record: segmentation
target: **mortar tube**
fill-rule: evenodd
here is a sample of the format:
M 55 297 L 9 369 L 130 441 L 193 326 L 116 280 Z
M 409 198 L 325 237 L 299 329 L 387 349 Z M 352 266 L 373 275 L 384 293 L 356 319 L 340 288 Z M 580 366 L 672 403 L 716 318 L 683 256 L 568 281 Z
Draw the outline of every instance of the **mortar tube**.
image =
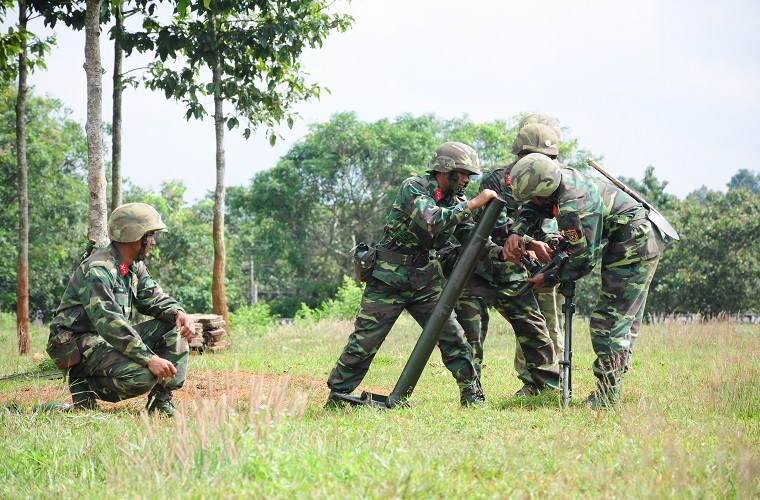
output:
M 436 345 L 447 320 L 450 316 L 457 301 L 470 278 L 501 212 L 505 204 L 500 199 L 494 198 L 488 203 L 460 257 L 440 295 L 438 302 L 432 312 L 393 390 L 387 399 L 386 404 L 389 408 L 404 403 L 411 395 Z

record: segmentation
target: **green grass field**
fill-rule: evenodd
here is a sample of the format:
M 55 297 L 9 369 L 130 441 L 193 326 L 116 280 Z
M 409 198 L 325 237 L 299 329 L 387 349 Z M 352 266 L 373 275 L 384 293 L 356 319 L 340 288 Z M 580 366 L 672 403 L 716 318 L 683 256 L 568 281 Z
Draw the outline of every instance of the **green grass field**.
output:
M 580 404 L 593 387 L 587 324 L 576 323 L 574 341 L 574 382 L 576 398 L 564 412 L 557 396 L 543 395 L 523 403 L 508 397 L 521 386 L 512 369 L 514 335 L 500 318 L 493 323 L 487 345 L 483 382 L 489 404 L 483 409 L 460 409 L 457 388 L 435 351 L 412 397 L 410 407 L 387 411 L 365 408 L 327 411 L 321 408 L 328 393 L 324 383 L 351 329 L 351 322 L 322 322 L 317 325 L 280 327 L 260 338 L 234 337 L 229 352 L 191 356 L 187 386 L 176 396 L 182 410 L 174 420 L 148 418 L 139 413 L 144 399 L 103 406 L 102 411 L 74 413 L 30 413 L 23 410 L 36 402 L 68 397 L 61 380 L 0 381 L 0 399 L 3 407 L 15 402 L 22 413 L 0 411 L 0 498 L 54 497 L 121 498 L 127 497 L 256 498 L 371 498 L 633 497 L 757 498 L 760 494 L 760 327 L 722 324 L 644 326 L 631 372 L 627 375 L 622 406 L 615 411 L 593 412 Z M 402 317 L 376 358 L 362 388 L 387 394 L 394 386 L 420 330 L 408 317 Z M 15 324 L 6 322 L 0 325 L 0 374 L 32 370 L 38 362 L 16 354 Z M 33 352 L 44 352 L 46 331 L 34 330 Z

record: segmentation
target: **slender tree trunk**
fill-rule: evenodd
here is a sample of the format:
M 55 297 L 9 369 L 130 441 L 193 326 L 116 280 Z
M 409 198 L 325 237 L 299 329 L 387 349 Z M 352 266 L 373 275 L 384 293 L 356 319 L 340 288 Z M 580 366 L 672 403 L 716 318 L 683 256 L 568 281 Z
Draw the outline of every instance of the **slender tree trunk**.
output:
M 109 241 L 106 228 L 107 210 L 106 181 L 103 152 L 102 113 L 102 68 L 99 41 L 100 29 L 99 22 L 100 18 L 99 13 L 101 0 L 87 0 L 86 4 L 85 25 L 85 66 L 87 85 L 87 114 L 86 131 L 88 147 L 88 181 L 90 192 L 90 199 L 88 215 L 88 237 L 94 240 L 98 246 L 103 247 L 107 246 Z
M 229 325 L 228 310 L 225 287 L 226 252 L 224 236 L 225 214 L 225 165 L 223 99 L 221 95 L 222 74 L 221 63 L 217 54 L 212 70 L 212 78 L 215 85 L 214 100 L 214 116 L 216 147 L 216 179 L 213 228 L 214 256 L 212 282 L 212 305 L 214 313 L 223 316 L 226 325 Z M 213 36 L 216 37 L 215 18 L 211 13 L 210 16 Z
M 123 92 L 122 75 L 122 71 L 123 51 L 118 40 L 123 30 L 123 5 L 120 1 L 114 10 L 115 20 L 113 86 L 112 149 L 112 160 L 111 211 L 122 204 L 121 160 L 122 138 L 121 127 L 122 129 L 122 96 Z
M 255 276 L 253 255 L 252 252 L 249 256 L 249 284 L 250 288 L 249 293 L 250 297 L 249 301 L 249 305 L 257 304 L 258 300 L 258 291 L 257 286 L 255 280 Z
M 28 169 L 26 152 L 27 148 L 26 125 L 27 63 L 27 43 L 25 35 L 28 20 L 26 2 L 22 0 L 19 4 L 19 30 L 22 34 L 20 51 L 18 59 L 18 91 L 16 103 L 16 142 L 18 182 L 19 241 L 17 272 L 17 326 L 19 354 L 28 354 L 31 347 L 29 331 L 29 231 L 28 194 Z

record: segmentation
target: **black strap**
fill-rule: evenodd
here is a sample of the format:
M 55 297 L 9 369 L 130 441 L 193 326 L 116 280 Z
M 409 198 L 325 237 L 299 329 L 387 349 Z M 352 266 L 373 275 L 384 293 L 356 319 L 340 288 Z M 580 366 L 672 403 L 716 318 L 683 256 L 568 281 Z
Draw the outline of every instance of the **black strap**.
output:
M 391 263 L 409 266 L 418 267 L 418 268 L 423 267 L 429 262 L 430 258 L 429 253 L 412 255 L 414 254 L 404 254 L 390 251 L 382 247 L 377 247 L 377 256 L 380 260 Z

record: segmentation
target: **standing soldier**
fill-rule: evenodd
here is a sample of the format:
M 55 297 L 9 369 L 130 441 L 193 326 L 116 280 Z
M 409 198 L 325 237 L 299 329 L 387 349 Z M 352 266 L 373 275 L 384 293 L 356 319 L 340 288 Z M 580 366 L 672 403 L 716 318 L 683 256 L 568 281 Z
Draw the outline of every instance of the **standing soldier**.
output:
M 376 262 L 363 294 L 360 311 L 355 321 L 355 328 L 328 379 L 327 384 L 331 391 L 326 407 L 340 406 L 343 402 L 335 393 L 350 394 L 363 380 L 375 355 L 402 311 L 407 310 L 420 326 L 425 326 L 442 292 L 442 275 L 435 251 L 443 246 L 459 224 L 471 217 L 473 210 L 483 206 L 497 194 L 486 189 L 472 200 L 457 202 L 455 195 L 468 184 L 470 175 L 480 174 L 478 156 L 470 146 L 456 142 L 446 142 L 437 148 L 429 165 L 429 175 L 406 178 L 402 183 L 385 224 L 384 233 L 376 249 Z M 485 399 L 472 361 L 471 348 L 465 339 L 462 329 L 451 315 L 439 338 L 438 343 L 444 363 L 456 380 L 460 390 L 460 402 L 463 406 L 484 404 Z
M 525 250 L 525 242 L 520 235 L 542 217 L 556 217 L 559 227 L 570 244 L 570 257 L 559 270 L 527 279 L 537 288 L 576 280 L 589 273 L 601 258 L 601 292 L 590 321 L 592 344 L 597 357 L 593 365 L 593 371 L 597 379 L 597 386 L 586 402 L 593 409 L 611 408 L 619 404 L 622 376 L 628 365 L 631 349 L 631 337 L 637 335 L 643 315 L 647 294 L 663 248 L 662 236 L 647 218 L 647 211 L 642 204 L 606 179 L 588 177 L 571 168 L 561 168 L 554 160 L 540 153 L 532 153 L 519 160 L 512 171 L 511 182 L 514 198 L 521 202 L 529 202 L 512 228 L 515 233 L 508 237 L 504 254 L 517 259 Z M 602 249 L 602 240 L 608 241 Z
M 549 324 L 557 328 L 556 308 L 552 289 L 540 294 L 527 293 L 518 297 L 512 295 L 524 282 L 525 270 L 513 263 L 481 259 L 455 308 L 457 318 L 474 350 L 473 356 L 476 367 L 480 369 L 483 358 L 483 347 L 488 331 L 489 319 L 489 307 L 494 307 L 512 326 L 515 332 L 517 348 L 515 362 L 518 378 L 523 381 L 523 386 L 514 394 L 518 397 L 527 397 L 536 395 L 545 388 L 554 389 L 559 388 L 559 367 L 555 344 L 558 333 L 547 328 Z M 491 236 L 496 244 L 502 245 L 505 241 L 512 223 L 512 218 L 519 205 L 512 197 L 511 189 L 507 181 L 513 163 L 505 167 L 500 167 L 485 175 L 480 184 L 481 189 L 494 190 L 505 202 L 505 207 Z M 512 148 L 521 156 L 537 151 L 556 156 L 558 139 L 553 129 L 545 125 L 531 121 L 521 128 Z M 542 295 L 547 295 L 548 299 L 538 300 Z M 538 243 L 530 244 L 540 250 Z M 546 313 L 540 310 L 542 302 Z
M 167 416 L 173 416 L 172 391 L 181 387 L 185 379 L 188 355 L 187 338 L 194 336 L 194 322 L 173 298 L 166 294 L 150 275 L 143 261 L 155 244 L 154 232 L 167 229 L 159 214 L 152 206 L 142 203 L 129 203 L 116 208 L 109 219 L 108 230 L 111 245 L 95 253 L 82 262 L 71 278 L 53 320 L 47 352 L 67 377 L 75 409 L 97 409 L 96 399 L 114 402 L 149 393 L 146 409 L 151 413 L 156 411 Z M 155 318 L 132 326 L 130 320 L 133 307 L 140 313 Z

